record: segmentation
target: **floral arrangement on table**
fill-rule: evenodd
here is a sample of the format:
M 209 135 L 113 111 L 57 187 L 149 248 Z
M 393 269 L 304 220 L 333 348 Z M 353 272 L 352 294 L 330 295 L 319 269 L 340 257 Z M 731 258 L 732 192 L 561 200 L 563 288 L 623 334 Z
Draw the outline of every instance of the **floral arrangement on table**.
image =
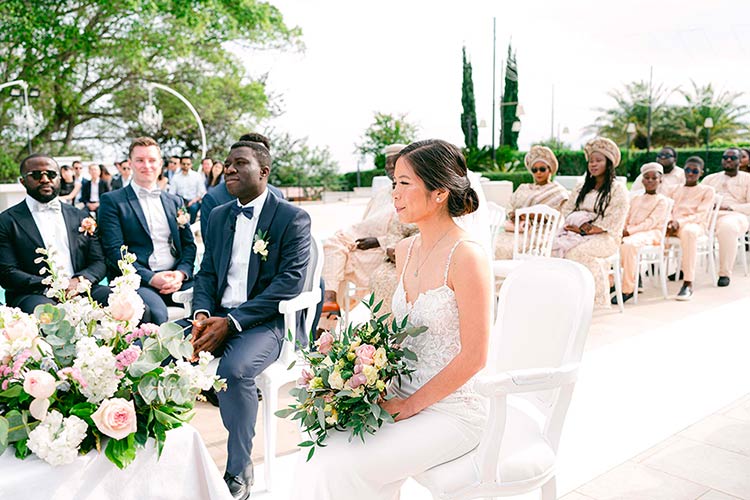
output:
M 90 283 L 82 279 L 74 290 L 57 265 L 55 249 L 38 249 L 38 263 L 46 262 L 41 274 L 49 273 L 42 282 L 49 287 L 45 294 L 58 300 L 58 305 L 39 305 L 31 316 L 15 308 L 0 306 L 0 455 L 11 444 L 17 457 L 22 459 L 33 453 L 52 465 L 69 464 L 80 454 L 102 449 L 103 440 L 109 438 L 104 450 L 108 459 L 122 469 L 135 459 L 137 449 L 153 436 L 160 456 L 166 437 L 166 431 L 188 422 L 193 416 L 193 404 L 200 391 L 212 388 L 220 390 L 224 383 L 207 368 L 213 356 L 201 351 L 198 364 L 190 364 L 193 350 L 182 329 L 174 323 L 138 325 L 144 312 L 144 304 L 136 291 L 141 281 L 133 265 L 136 258 L 123 247 L 118 265 L 123 275 L 112 280 L 108 307 L 100 307 L 90 296 Z
M 366 434 L 374 434 L 385 422 L 393 422 L 393 416 L 380 407 L 380 403 L 393 396 L 386 393 L 390 385 L 399 382 L 402 376 L 410 377 L 413 370 L 411 362 L 416 362 L 417 358 L 413 352 L 401 345 L 407 336 L 417 336 L 428 328 L 407 326 L 408 318 L 404 317 L 400 323 L 394 319 L 390 321 L 387 314 L 363 324 L 345 326 L 339 339 L 327 331 L 316 341 L 310 338 L 310 345 L 317 349 L 300 348 L 301 353 L 308 366 L 303 369 L 301 377 L 290 393 L 298 402 L 274 413 L 279 417 L 299 420 L 303 431 L 313 439 L 299 443 L 300 447 L 310 447 L 306 460 L 311 460 L 317 446 L 324 446 L 329 430 L 350 431 L 350 440 L 357 436 L 364 441 Z M 373 316 L 381 309 L 382 301 L 373 307 L 373 297 L 365 304 L 372 312 Z

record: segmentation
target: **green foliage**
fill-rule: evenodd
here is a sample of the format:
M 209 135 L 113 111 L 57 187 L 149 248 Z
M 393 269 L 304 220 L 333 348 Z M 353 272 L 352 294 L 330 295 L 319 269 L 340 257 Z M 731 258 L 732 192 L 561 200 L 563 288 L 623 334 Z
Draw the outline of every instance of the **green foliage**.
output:
M 0 182 L 5 183 L 17 182 L 19 175 L 19 166 L 17 161 L 10 155 L 6 149 L 0 147 Z
M 286 47 L 298 42 L 300 30 L 286 26 L 279 10 L 267 2 L 247 0 L 236 2 L 221 0 L 182 1 L 152 0 L 113 2 L 106 0 L 4 0 L 0 26 L 0 72 L 4 80 L 23 79 L 40 90 L 40 98 L 32 102 L 33 107 L 42 113 L 43 123 L 32 139 L 35 149 L 61 154 L 70 153 L 76 140 L 95 138 L 118 144 L 129 134 L 138 132 L 137 115 L 147 100 L 143 85 L 149 81 L 160 82 L 185 93 L 202 116 L 209 136 L 217 148 L 224 148 L 229 137 L 237 136 L 235 128 L 268 115 L 271 111 L 263 78 L 251 80 L 230 48 Z M 159 138 L 193 151 L 197 150 L 197 131 L 187 110 L 172 97 L 157 95 L 157 103 L 163 107 L 165 118 L 163 129 L 155 134 Z M 0 101 L 0 149 L 10 149 L 13 157 L 22 154 L 25 137 L 9 122 L 20 106 L 5 94 Z
M 468 61 L 465 46 L 462 50 L 463 64 L 462 97 L 462 107 L 463 111 L 461 115 L 461 127 L 464 135 L 465 145 L 468 150 L 472 151 L 477 149 L 478 133 L 475 104 L 473 79 L 472 78 L 472 66 L 470 61 Z
M 531 174 L 525 170 L 522 172 L 483 172 L 482 175 L 492 181 L 511 181 L 513 184 L 513 190 L 517 189 L 519 185 L 533 182 L 533 178 Z
M 355 146 L 357 150 L 363 158 L 367 156 L 373 156 L 375 167 L 383 169 L 385 165 L 385 157 L 383 150 L 386 146 L 398 143 L 409 144 L 415 140 L 418 129 L 418 127 L 408 121 L 405 114 L 393 115 L 379 112 L 375 112 L 374 123 L 369 126 L 365 131 L 360 143 Z
M 279 186 L 321 186 L 327 190 L 340 188 L 339 167 L 327 147 L 314 147 L 307 144 L 307 138 L 294 139 L 287 133 L 277 134 L 271 131 L 268 135 L 272 145 L 273 163 L 269 181 L 273 184 Z
M 652 113 L 651 140 L 652 150 L 660 146 L 687 147 L 696 147 L 704 144 L 708 137 L 704 122 L 706 118 L 712 118 L 714 124 L 710 132 L 710 139 L 717 140 L 736 141 L 746 136 L 747 124 L 741 120 L 748 112 L 747 106 L 736 103 L 743 93 L 725 91 L 718 94 L 710 84 L 702 86 L 692 82 L 692 88 L 688 91 L 681 89 L 667 89 L 661 84 L 652 89 L 650 97 Z M 649 84 L 644 81 L 627 83 L 624 88 L 611 91 L 609 95 L 615 102 L 615 106 L 607 109 L 599 108 L 600 115 L 587 131 L 610 138 L 625 147 L 628 141 L 626 130 L 629 123 L 636 124 L 636 133 L 631 139 L 632 145 L 638 149 L 647 149 L 648 130 Z M 685 101 L 681 104 L 667 104 L 667 98 L 674 93 L 678 93 Z
M 366 187 L 372 186 L 373 177 L 386 175 L 384 169 L 380 168 L 378 169 L 373 169 L 360 171 L 360 176 L 361 186 Z M 353 190 L 353 188 L 357 186 L 357 172 L 348 172 L 343 174 L 340 179 L 340 185 L 343 190 Z
M 501 102 L 500 111 L 502 126 L 502 135 L 500 139 L 500 145 L 509 146 L 513 150 L 518 150 L 518 132 L 512 132 L 513 122 L 517 121 L 518 91 L 518 71 L 515 53 L 509 43 L 504 86 L 504 90 Z

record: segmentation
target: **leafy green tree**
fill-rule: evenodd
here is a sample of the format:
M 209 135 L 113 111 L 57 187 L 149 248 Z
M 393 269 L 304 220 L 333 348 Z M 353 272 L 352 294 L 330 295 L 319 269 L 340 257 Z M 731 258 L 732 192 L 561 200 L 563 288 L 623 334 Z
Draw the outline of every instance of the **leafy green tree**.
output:
M 338 188 L 340 183 L 338 171 L 339 167 L 327 147 L 314 147 L 309 145 L 306 138 L 294 138 L 288 133 L 278 133 L 271 131 L 267 133 L 270 141 L 273 160 L 269 183 L 280 186 L 322 186 L 326 189 L 333 189 Z
M 153 80 L 184 92 L 204 118 L 210 142 L 217 144 L 236 134 L 227 123 L 262 119 L 271 112 L 263 79 L 251 80 L 229 47 L 239 45 L 247 50 L 298 45 L 300 30 L 286 26 L 279 10 L 266 2 L 258 0 L 132 0 L 121 2 L 106 0 L 4 0 L 0 20 L 0 73 L 2 80 L 23 79 L 40 90 L 40 97 L 32 105 L 42 113 L 43 125 L 33 138 L 33 145 L 62 155 L 70 151 L 76 141 L 88 138 L 103 138 L 115 142 L 139 131 L 137 116 L 146 101 L 145 83 Z M 170 97 L 158 95 L 157 99 L 165 114 L 163 129 L 154 135 L 163 139 L 168 137 L 188 149 L 196 150 L 197 131 L 191 115 Z M 0 129 L 5 129 L 17 104 L 3 97 L 0 101 Z M 2 137 L 0 146 L 8 148 L 13 137 Z
M 504 90 L 502 99 L 500 112 L 502 125 L 502 136 L 500 142 L 501 145 L 508 146 L 512 149 L 518 150 L 518 138 L 519 132 L 513 132 L 513 124 L 517 119 L 518 93 L 518 70 L 517 66 L 516 55 L 509 43 L 504 86 Z
M 405 114 L 393 115 L 379 112 L 375 112 L 374 121 L 365 131 L 360 143 L 356 145 L 356 149 L 362 157 L 371 156 L 374 158 L 374 163 L 377 168 L 384 168 L 385 164 L 385 156 L 383 153 L 383 148 L 391 144 L 401 143 L 408 144 L 414 141 L 419 128 L 408 121 Z
M 711 84 L 700 86 L 691 80 L 692 87 L 689 91 L 679 90 L 680 94 L 684 97 L 686 104 L 677 109 L 675 124 L 679 132 L 682 140 L 675 143 L 679 146 L 698 146 L 705 143 L 706 138 L 705 119 L 710 117 L 714 122 L 709 135 L 712 140 L 721 141 L 736 142 L 741 139 L 748 126 L 742 121 L 742 117 L 746 116 L 749 107 L 736 103 L 743 93 L 726 91 L 717 93 Z
M 473 81 L 472 76 L 472 67 L 471 63 L 467 58 L 466 49 L 464 46 L 462 50 L 463 64 L 462 97 L 462 105 L 463 111 L 461 115 L 461 126 L 464 136 L 466 148 L 470 150 L 476 150 L 478 143 L 478 133 Z

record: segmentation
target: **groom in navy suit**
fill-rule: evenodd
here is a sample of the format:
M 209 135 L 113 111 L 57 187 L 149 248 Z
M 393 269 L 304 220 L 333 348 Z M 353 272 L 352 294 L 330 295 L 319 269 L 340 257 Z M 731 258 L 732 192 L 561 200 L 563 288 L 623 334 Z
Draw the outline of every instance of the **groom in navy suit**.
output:
M 211 212 L 207 232 L 204 236 L 205 252 L 195 283 L 193 305 L 195 313 L 192 332 L 194 352 L 207 351 L 221 357 L 217 374 L 227 380 L 227 390 L 217 393 L 223 422 L 229 433 L 227 466 L 224 478 L 234 498 L 243 499 L 248 498 L 253 480 L 251 452 L 259 401 L 254 378 L 278 358 L 284 337 L 283 318 L 278 311 L 279 302 L 295 297 L 302 291 L 309 259 L 311 240 L 309 214 L 279 198 L 266 187 L 271 165 L 270 153 L 263 144 L 241 140 L 233 145 L 225 163 L 224 176 L 228 192 L 237 199 L 216 208 Z M 300 340 L 304 342 L 306 333 L 299 329 Z
M 134 265 L 141 278 L 141 285 L 138 292 L 150 310 L 150 321 L 160 325 L 168 320 L 167 305 L 176 305 L 170 296 L 173 292 L 191 287 L 196 248 L 188 219 L 178 214 L 186 213 L 181 197 L 158 190 L 156 183 L 162 164 L 161 152 L 157 143 L 150 136 L 134 139 L 129 148 L 129 157 L 133 173 L 133 180 L 127 187 L 104 194 L 101 198 L 98 217 L 102 241 L 111 276 L 119 275 L 117 262 L 120 258 L 120 247 L 126 244 L 129 252 L 135 254 L 137 259 Z

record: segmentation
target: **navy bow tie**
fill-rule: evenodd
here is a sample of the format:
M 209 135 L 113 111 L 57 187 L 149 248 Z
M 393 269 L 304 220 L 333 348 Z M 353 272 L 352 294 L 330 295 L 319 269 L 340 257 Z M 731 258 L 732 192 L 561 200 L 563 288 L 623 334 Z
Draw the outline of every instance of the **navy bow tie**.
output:
M 235 218 L 241 214 L 243 214 L 250 221 L 253 217 L 254 211 L 254 207 L 251 206 L 247 207 L 242 207 L 234 203 L 231 208 L 232 208 L 232 213 Z

